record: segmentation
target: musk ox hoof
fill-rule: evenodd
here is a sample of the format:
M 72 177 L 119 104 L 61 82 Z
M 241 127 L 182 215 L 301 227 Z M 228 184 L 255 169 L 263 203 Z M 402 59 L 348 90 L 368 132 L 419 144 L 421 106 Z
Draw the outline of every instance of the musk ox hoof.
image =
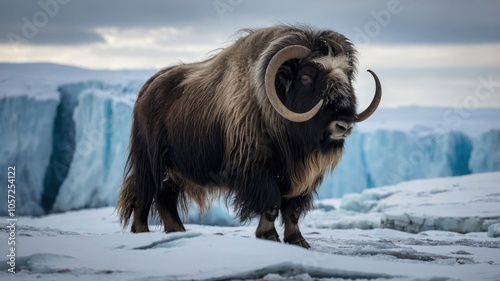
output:
M 149 229 L 147 225 L 135 225 L 133 224 L 131 228 L 131 232 L 134 233 L 150 232 L 149 231 Z
M 306 240 L 303 240 L 293 243 L 295 245 L 300 246 L 306 249 L 310 249 L 311 247 L 307 241 Z
M 186 230 L 183 225 L 167 225 L 163 227 L 165 227 L 165 231 L 166 233 L 179 232 L 185 232 Z
M 275 241 L 281 243 L 281 239 L 280 241 L 279 236 L 276 231 L 277 230 L 272 230 L 262 233 L 256 233 L 256 237 L 259 239 L 269 240 L 271 241 Z
M 311 247 L 307 241 L 305 239 L 300 233 L 296 233 L 298 234 L 291 235 L 287 237 L 285 237 L 285 243 L 286 243 L 303 247 L 303 248 L 310 249 Z
M 274 235 L 276 236 L 271 236 L 265 237 L 261 236 L 257 236 L 257 238 L 271 241 L 275 241 L 276 242 L 281 243 L 281 240 L 280 240 L 278 235 Z

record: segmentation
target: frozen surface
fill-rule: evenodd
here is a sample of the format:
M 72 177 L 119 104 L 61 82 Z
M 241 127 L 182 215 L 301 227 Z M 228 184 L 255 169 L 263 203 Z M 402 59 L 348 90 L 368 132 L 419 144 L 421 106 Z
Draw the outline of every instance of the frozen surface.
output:
M 113 208 L 106 208 L 75 211 L 38 218 L 19 217 L 17 223 L 17 264 L 19 271 L 14 275 L 6 272 L 8 266 L 4 258 L 0 258 L 0 279 L 5 280 L 223 280 L 229 279 L 248 280 L 474 280 L 500 280 L 500 238 L 489 237 L 486 231 L 476 231 L 464 234 L 450 231 L 429 230 L 414 234 L 391 229 L 380 228 L 380 222 L 360 230 L 361 221 L 374 222 L 386 213 L 396 214 L 406 208 L 408 213 L 425 213 L 417 207 L 423 203 L 429 208 L 427 213 L 437 218 L 486 216 L 493 217 L 500 215 L 498 191 L 490 193 L 500 178 L 500 173 L 493 173 L 441 179 L 415 181 L 389 187 L 376 188 L 363 193 L 358 205 L 363 205 L 366 213 L 359 212 L 360 208 L 346 209 L 347 200 L 354 202 L 354 198 L 346 198 L 341 201 L 329 199 L 316 204 L 316 209 L 303 219 L 302 232 L 313 248 L 309 251 L 295 246 L 254 239 L 255 226 L 222 227 L 186 224 L 187 233 L 164 234 L 160 226 L 150 225 L 151 233 L 133 234 L 122 231 Z M 7 235 L 5 217 L 0 217 L 0 240 L 6 242 Z M 0 246 L 0 256 L 5 257 L 7 244 L 2 242 Z M 329 217 L 339 222 L 335 224 L 327 222 Z
M 17 210 L 19 214 L 34 215 L 93 207 L 114 206 L 122 179 L 128 144 L 132 108 L 137 93 L 145 80 L 154 74 L 155 70 L 135 71 L 96 71 L 51 64 L 0 64 L 0 151 L 3 155 L 0 159 L 1 166 L 16 165 L 18 185 L 24 187 L 18 191 L 23 200 L 18 202 Z M 395 184 L 399 182 L 414 179 L 453 176 L 500 170 L 500 121 L 500 111 L 496 109 L 476 109 L 457 112 L 456 109 L 408 107 L 395 109 L 380 109 L 368 120 L 357 125 L 354 134 L 348 138 L 342 159 L 332 175 L 327 176 L 318 191 L 319 199 L 342 197 L 345 193 L 359 192 L 372 187 Z M 212 212 L 202 220 L 215 223 L 233 224 L 224 206 L 215 206 Z M 0 185 L 0 194 L 6 194 L 6 185 Z M 202 219 L 190 216 L 189 221 L 197 222 Z M 0 209 L 0 214 L 5 215 L 5 209 Z

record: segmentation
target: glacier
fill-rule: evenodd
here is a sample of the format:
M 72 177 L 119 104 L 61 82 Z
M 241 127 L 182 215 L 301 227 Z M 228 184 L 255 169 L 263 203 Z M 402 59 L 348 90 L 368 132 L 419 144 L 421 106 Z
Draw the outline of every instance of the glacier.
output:
M 488 237 L 492 237 L 497 238 L 495 237 L 500 237 L 500 223 L 496 223 L 491 225 L 488 227 Z
M 74 94 L 78 96 L 78 106 L 74 108 L 73 115 L 76 130 L 73 145 L 72 156 L 67 154 L 66 159 L 73 158 L 62 165 L 68 165 L 67 174 L 58 192 L 68 196 L 58 196 L 53 204 L 52 211 L 67 211 L 69 205 L 71 209 L 91 208 L 112 205 L 116 200 L 122 178 L 122 174 L 126 160 L 133 101 L 130 100 L 136 92 L 134 87 L 115 85 L 116 86 L 100 83 L 82 83 L 70 88 L 75 90 Z M 127 92 L 130 88 L 134 92 Z M 50 164 L 61 164 L 54 162 Z
M 95 71 L 50 64 L 0 64 L 0 99 L 1 163 L 3 168 L 15 164 L 17 173 L 18 199 L 16 210 L 18 214 L 39 216 L 48 213 L 114 205 L 122 180 L 128 145 L 132 110 L 136 95 L 146 79 L 156 71 L 150 70 L 126 71 Z M 334 172 L 326 177 L 318 191 L 318 199 L 340 197 L 347 193 L 358 193 L 369 188 L 415 179 L 463 175 L 500 170 L 500 125 L 492 121 L 500 119 L 499 109 L 474 109 L 458 123 L 450 123 L 448 117 L 454 109 L 440 108 L 406 107 L 408 108 L 381 109 L 369 120 L 358 125 L 353 135 L 347 139 L 345 151 L 341 160 Z M 202 218 L 191 214 L 185 218 L 187 222 L 232 225 L 237 224 L 223 203 L 216 203 L 210 215 Z M 0 185 L 1 197 L 6 195 L 6 185 Z M 2 181 L 6 173 L 1 173 Z M 3 207 L 0 214 L 5 215 Z
M 472 173 L 486 172 L 493 171 L 500 171 L 500 135 L 497 130 L 490 130 L 474 140 L 474 150 L 472 154 L 469 162 L 469 166 Z
M 31 214 L 38 215 L 44 213 L 41 203 L 42 195 L 44 189 L 43 184 L 45 169 L 49 164 L 53 139 L 52 134 L 53 122 L 58 104 L 58 99 L 37 100 L 24 95 L 17 97 L 0 99 L 0 121 L 1 143 L 0 147 L 2 172 L 0 177 L 3 183 L 7 183 L 7 167 L 14 165 L 16 172 L 16 195 L 19 199 L 16 208 L 17 214 Z M 1 184 L 0 190 L 2 202 L 7 202 L 7 184 Z M 6 208 L 2 208 L 1 213 L 6 215 Z
M 346 148 L 341 161 L 332 174 L 327 176 L 319 192 L 319 198 L 340 197 L 346 193 L 359 192 L 367 188 L 394 184 L 400 182 L 415 179 L 454 176 L 470 174 L 469 160 L 473 151 L 472 138 L 461 132 L 450 131 L 438 134 L 429 134 L 421 136 L 401 131 L 378 130 L 374 132 L 357 132 L 346 141 Z M 482 167 L 482 172 L 495 171 L 492 167 Z M 480 140 L 485 136 L 481 135 L 476 145 L 481 146 Z M 500 132 L 496 132 L 500 137 Z

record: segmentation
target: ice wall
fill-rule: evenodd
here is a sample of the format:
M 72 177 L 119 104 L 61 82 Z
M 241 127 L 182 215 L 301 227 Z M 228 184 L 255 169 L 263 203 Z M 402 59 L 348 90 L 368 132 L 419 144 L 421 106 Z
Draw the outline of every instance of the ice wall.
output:
M 472 153 L 469 164 L 472 173 L 488 172 L 500 170 L 500 134 L 498 130 L 490 130 L 474 140 L 474 143 Z
M 19 91 L 14 94 L 0 96 L 0 120 L 1 140 L 0 151 L 4 157 L 0 157 L 0 162 L 5 169 L 10 165 L 16 165 L 16 210 L 19 215 L 42 215 L 48 212 L 113 205 L 116 199 L 121 182 L 126 158 L 131 120 L 131 111 L 136 94 L 143 81 L 133 81 L 122 84 L 108 84 L 98 81 L 92 81 L 64 84 L 59 86 L 47 87 L 41 93 L 29 91 L 35 83 L 28 78 L 25 95 Z M 6 197 L 7 185 L 0 185 L 0 199 Z M 5 216 L 7 208 L 0 208 L 0 214 Z M 3 180 L 6 173 L 0 174 Z
M 52 150 L 49 163 L 46 169 L 43 184 L 43 191 L 41 204 L 45 212 L 49 212 L 51 210 L 60 188 L 67 175 L 71 163 L 73 159 L 75 136 L 75 122 L 73 119 L 73 113 L 78 103 L 78 95 L 73 93 L 80 91 L 81 85 L 68 85 L 59 87 L 58 91 L 60 95 L 60 100 L 57 108 L 52 131 L 52 135 L 53 139 L 51 148 Z
M 345 149 L 340 162 L 331 175 L 327 175 L 318 191 L 318 197 L 322 199 L 324 198 L 341 197 L 344 193 L 351 192 L 355 193 L 360 192 L 367 187 L 372 186 L 371 180 L 369 177 L 368 167 L 366 165 L 365 157 L 363 150 L 366 134 L 356 131 L 346 140 Z
M 43 192 L 43 183 L 45 168 L 48 164 L 51 152 L 53 138 L 52 134 L 53 122 L 59 100 L 54 98 L 38 99 L 31 96 L 25 95 L 0 98 L 0 156 L 0 166 L 3 170 L 0 174 L 0 198 L 1 202 L 0 215 L 6 215 L 7 211 L 6 205 L 7 199 L 7 167 L 15 164 L 16 176 L 16 214 L 39 215 L 45 214 L 40 202 Z
M 91 83 L 81 85 L 82 90 L 73 94 L 78 94 L 78 104 L 73 113 L 76 132 L 72 158 L 67 175 L 59 190 L 58 195 L 52 208 L 54 212 L 76 209 L 97 207 L 114 205 L 123 177 L 124 166 L 126 161 L 132 112 L 133 96 L 129 91 L 135 93 L 139 89 L 108 85 L 101 83 Z
M 416 135 L 410 132 L 379 130 L 372 132 L 357 132 L 347 139 L 343 156 L 339 164 L 332 174 L 326 177 L 318 193 L 319 198 L 341 197 L 345 193 L 359 192 L 367 188 L 378 186 L 390 185 L 404 181 L 415 179 L 464 175 L 470 173 L 469 161 L 472 151 L 472 142 L 470 137 L 460 132 L 446 132 L 435 134 Z M 483 136 L 478 138 L 477 145 L 481 145 Z M 495 132 L 500 136 L 500 130 Z

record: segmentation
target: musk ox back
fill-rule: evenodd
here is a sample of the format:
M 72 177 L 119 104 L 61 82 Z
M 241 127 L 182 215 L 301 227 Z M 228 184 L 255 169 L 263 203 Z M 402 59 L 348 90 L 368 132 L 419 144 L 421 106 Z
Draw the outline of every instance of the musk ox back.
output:
M 147 219 L 151 209 L 157 213 L 167 232 L 185 230 L 178 213 L 178 205 L 187 210 L 187 201 L 194 200 L 203 210 L 213 197 L 224 196 L 231 200 L 241 222 L 260 215 L 256 234 L 258 238 L 280 241 L 274 223 L 280 212 L 284 226 L 284 242 L 309 248 L 297 225 L 300 217 L 311 208 L 313 194 L 327 172 L 334 168 L 341 156 L 345 138 L 351 133 L 354 123 L 366 120 L 376 109 L 382 96 L 378 77 L 371 71 L 376 83 L 375 97 L 369 107 L 360 114 L 356 114 L 356 98 L 352 84 L 356 70 L 356 52 L 350 41 L 341 34 L 328 30 L 316 30 L 306 27 L 277 26 L 252 31 L 204 62 L 172 66 L 160 71 L 148 80 L 140 91 L 134 109 L 126 176 L 120 192 L 117 207 L 122 223 L 127 226 L 132 216 L 132 232 L 148 231 Z

